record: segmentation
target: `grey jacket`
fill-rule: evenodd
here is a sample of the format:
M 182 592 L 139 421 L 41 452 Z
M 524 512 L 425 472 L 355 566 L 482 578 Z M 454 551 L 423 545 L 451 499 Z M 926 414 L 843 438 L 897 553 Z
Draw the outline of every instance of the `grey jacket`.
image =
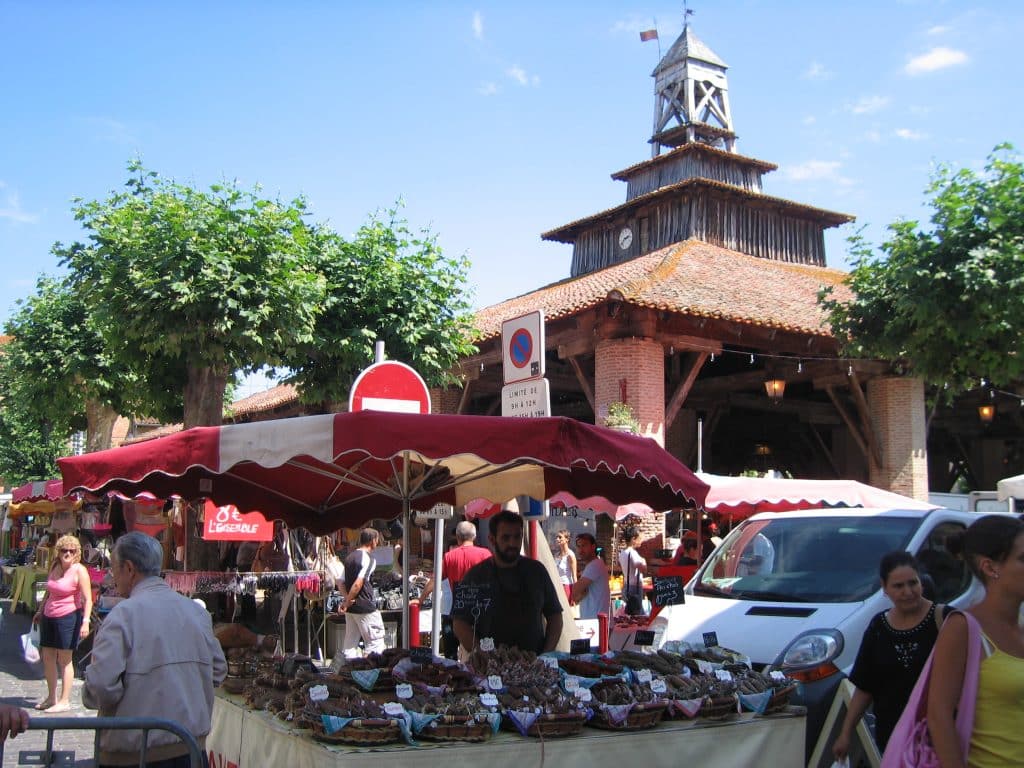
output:
M 92 659 L 85 673 L 83 700 L 87 707 L 99 710 L 101 716 L 164 718 L 179 723 L 202 744 L 210 730 L 215 687 L 220 685 L 226 674 L 226 661 L 220 645 L 213 634 L 210 616 L 201 606 L 174 591 L 160 577 L 149 577 L 136 584 L 129 598 L 117 604 L 102 623 L 95 638 Z M 138 764 L 142 731 L 103 731 L 97 763 L 116 765 Z M 170 732 L 149 731 L 147 760 L 167 759 L 188 753 L 183 745 Z

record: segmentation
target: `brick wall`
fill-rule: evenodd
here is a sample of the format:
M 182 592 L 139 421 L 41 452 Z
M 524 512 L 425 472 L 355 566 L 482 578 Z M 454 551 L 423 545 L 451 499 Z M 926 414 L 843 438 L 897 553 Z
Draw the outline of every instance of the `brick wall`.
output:
M 641 433 L 664 445 L 664 414 L 665 410 L 664 369 L 665 351 L 659 343 L 645 338 L 602 340 L 597 344 L 595 366 L 595 404 L 600 424 L 610 403 L 623 400 L 631 406 L 641 425 Z
M 926 411 L 923 382 L 919 379 L 904 377 L 875 378 L 868 382 L 867 395 L 872 423 L 881 448 L 882 467 L 871 474 L 870 481 L 872 485 L 921 500 L 927 500 L 928 488 L 926 440 Z
M 431 387 L 429 391 L 431 406 L 431 412 L 437 414 L 452 414 L 456 413 L 462 394 L 461 389 L 456 387 L 449 387 L 445 388 Z

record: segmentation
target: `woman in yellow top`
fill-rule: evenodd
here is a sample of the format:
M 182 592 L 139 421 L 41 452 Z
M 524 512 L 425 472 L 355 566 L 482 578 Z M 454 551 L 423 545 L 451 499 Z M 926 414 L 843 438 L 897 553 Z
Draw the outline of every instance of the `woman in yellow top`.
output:
M 1024 725 L 1020 716 L 1024 709 L 1024 630 L 1019 623 L 1020 608 L 1024 600 L 1024 523 L 1012 515 L 988 515 L 974 522 L 963 535 L 963 554 L 972 572 L 984 583 L 986 594 L 982 601 L 969 609 L 980 624 L 984 635 L 984 645 L 979 674 L 974 723 L 966 765 L 970 768 L 992 768 L 1024 765 Z M 935 646 L 932 672 L 929 684 L 927 718 L 931 739 L 942 768 L 960 768 L 964 766 L 962 746 L 955 728 L 954 718 L 965 673 L 968 637 L 966 618 L 953 613 L 945 623 Z

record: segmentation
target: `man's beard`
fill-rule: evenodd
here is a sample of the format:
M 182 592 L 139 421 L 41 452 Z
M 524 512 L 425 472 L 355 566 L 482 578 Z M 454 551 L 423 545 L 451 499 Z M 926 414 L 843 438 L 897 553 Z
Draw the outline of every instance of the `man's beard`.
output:
M 515 563 L 518 559 L 520 555 L 519 550 L 509 548 L 504 550 L 496 549 L 495 554 L 496 559 L 497 559 L 503 563 L 510 565 Z

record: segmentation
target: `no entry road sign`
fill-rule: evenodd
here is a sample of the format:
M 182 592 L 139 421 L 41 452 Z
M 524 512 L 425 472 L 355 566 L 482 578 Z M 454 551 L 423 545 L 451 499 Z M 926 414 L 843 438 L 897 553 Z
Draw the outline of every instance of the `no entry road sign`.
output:
M 408 365 L 395 361 L 384 361 L 371 365 L 362 371 L 354 383 L 350 394 L 349 405 L 349 412 L 368 410 L 425 414 L 430 412 L 430 401 L 428 388 L 418 373 Z

